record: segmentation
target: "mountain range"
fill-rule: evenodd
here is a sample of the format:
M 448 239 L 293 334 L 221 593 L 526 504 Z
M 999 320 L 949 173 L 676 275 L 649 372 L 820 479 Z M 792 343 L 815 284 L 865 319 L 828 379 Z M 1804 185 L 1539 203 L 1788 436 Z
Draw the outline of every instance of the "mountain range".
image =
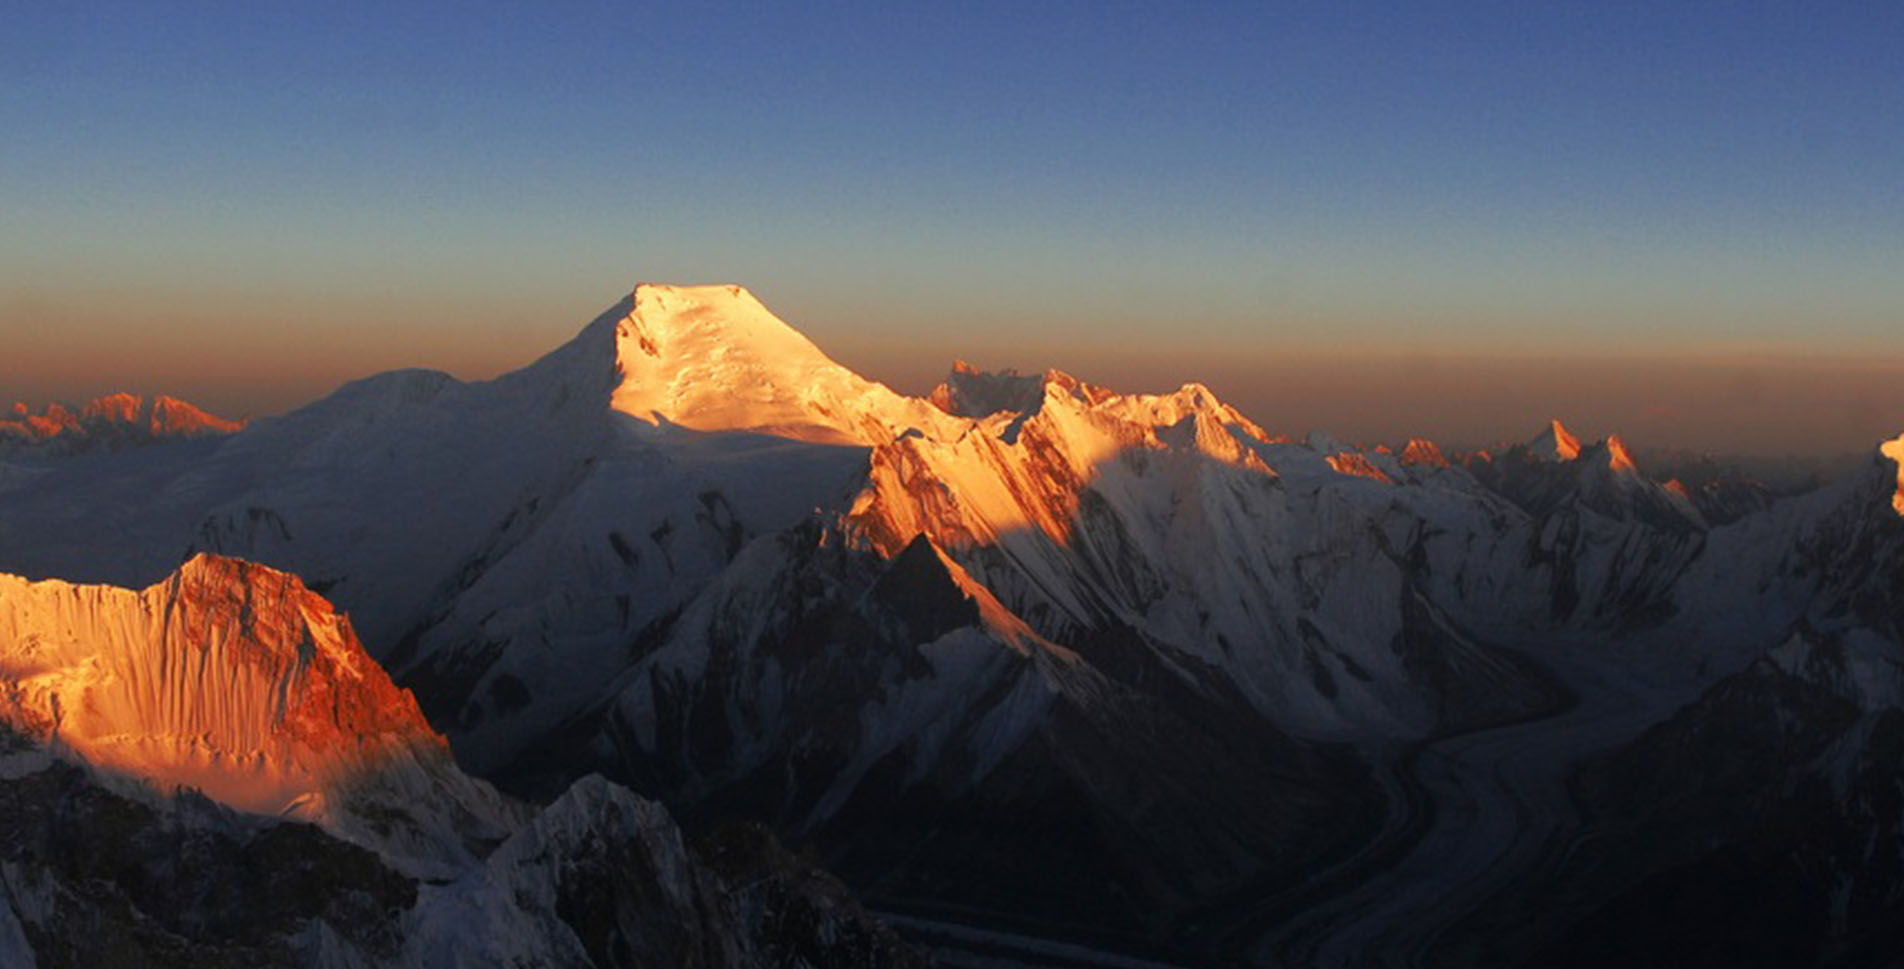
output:
M 1899 651 L 1904 640 L 1904 439 L 1878 443 L 1855 474 L 1796 494 L 1729 479 L 1655 481 L 1618 436 L 1585 443 L 1551 420 L 1527 444 L 1456 455 L 1422 439 L 1375 449 L 1269 432 L 1195 383 L 1164 394 L 1121 394 L 1060 372 L 984 374 L 960 363 L 928 397 L 907 397 L 840 367 L 741 288 L 641 285 L 541 361 L 487 383 L 410 370 L 365 378 L 295 412 L 140 448 L 0 452 L 0 572 L 0 638 L 13 810 L 38 819 L 10 847 L 0 949 L 68 965 L 106 923 L 132 946 L 192 945 L 303 964 L 688 964 L 739 964 L 797 950 L 809 964 L 912 958 L 857 906 L 868 905 L 945 963 L 1261 965 L 1886 964 L 1904 951 Z M 238 866 L 259 838 L 281 838 L 307 883 L 246 936 L 206 929 L 240 919 L 244 898 L 173 909 L 139 892 L 188 829 L 195 849 Z M 73 860 L 56 805 L 82 802 L 120 821 L 121 841 Z M 444 927 L 477 911 L 494 931 L 462 937 Z M 782 840 L 843 880 L 801 866 Z
M 242 428 L 242 423 L 213 416 L 184 401 L 161 395 L 149 401 L 133 394 L 120 393 L 97 398 L 77 409 L 51 402 L 36 414 L 26 402 L 15 402 L 0 423 L 0 452 L 32 450 L 73 453 L 99 449 L 116 449 L 184 439 L 230 434 Z

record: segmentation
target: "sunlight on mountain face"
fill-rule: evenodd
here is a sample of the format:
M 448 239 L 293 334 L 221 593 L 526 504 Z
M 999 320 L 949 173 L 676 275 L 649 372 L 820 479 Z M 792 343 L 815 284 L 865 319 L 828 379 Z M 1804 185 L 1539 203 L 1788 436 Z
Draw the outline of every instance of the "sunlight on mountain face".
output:
M 1845 716 L 1904 708 L 1889 667 L 1904 437 L 1836 484 L 1774 487 L 1705 459 L 1638 453 L 1611 433 L 1586 443 L 1558 420 L 1527 421 L 1532 439 L 1481 450 L 1273 434 L 1196 382 L 1164 394 L 1123 394 L 1061 371 L 988 373 L 959 362 L 929 395 L 905 396 L 842 367 L 739 287 L 642 284 L 534 365 L 481 383 L 421 369 L 365 377 L 294 413 L 199 438 L 69 449 L 20 442 L 0 460 L 0 572 L 111 580 L 130 589 L 0 577 L 0 714 L 31 751 L 0 750 L 0 783 L 54 784 L 60 762 L 162 805 L 186 787 L 241 810 L 305 819 L 423 887 L 398 929 L 318 934 L 348 964 L 508 964 L 584 964 L 563 948 L 609 924 L 676 925 L 627 906 L 662 896 L 721 913 L 722 885 L 759 885 L 761 859 L 692 858 L 663 810 L 594 775 L 647 785 L 699 819 L 759 821 L 810 845 L 855 886 L 957 908 L 960 920 L 919 930 L 969 940 L 999 916 L 1024 926 L 1081 924 L 1185 952 L 1179 961 L 1352 966 L 1441 944 L 1492 946 L 1478 919 L 1516 924 L 1553 846 L 1577 847 L 1586 808 L 1667 839 L 1719 809 L 1700 791 L 1654 798 L 1688 775 L 1725 790 L 1727 757 L 1656 772 L 1651 759 L 1744 725 L 1811 732 L 1759 741 L 1852 753 L 1754 760 L 1756 790 L 1827 778 L 1855 794 L 1806 816 L 1829 827 L 1879 804 L 1874 782 L 1844 773 L 1873 753 Z M 1590 868 L 1560 872 L 1580 898 L 1525 946 L 1562 945 L 1632 884 Z M 24 416 L 62 427 L 148 425 L 139 400 L 115 396 L 86 410 Z M 1622 871 L 1652 872 L 1658 861 L 1620 842 L 1591 848 Z M 577 905 L 630 878 L 613 912 Z M 1818 892 L 1850 885 L 1818 854 Z M 667 871 L 621 865 L 630 850 Z
M 1893 499 L 1893 508 L 1899 515 L 1904 516 L 1904 436 L 1881 444 L 1880 452 L 1896 466 L 1898 477 L 1898 490 Z
M 708 432 L 746 432 L 822 444 L 855 444 L 873 447 L 871 483 L 850 514 L 865 523 L 876 509 L 892 509 L 904 519 L 877 526 L 892 554 L 920 531 L 947 545 L 969 545 L 1027 529 L 1067 542 L 1078 495 L 1124 452 L 1185 448 L 1222 461 L 1260 463 L 1244 442 L 1265 442 L 1268 436 L 1197 384 L 1170 395 L 1119 395 L 1055 371 L 1040 377 L 999 377 L 959 365 L 929 400 L 902 396 L 835 363 L 741 287 L 641 284 L 633 294 L 631 312 L 616 325 L 616 380 L 611 406 L 644 422 Z M 955 496 L 956 507 L 936 507 L 934 495 L 915 488 L 929 478 L 937 494 Z
M 1385 483 L 1390 483 L 1390 479 L 1364 455 L 1357 453 L 1344 452 L 1332 455 L 1328 455 L 1325 459 L 1331 468 L 1341 474 L 1358 476 Z
M 824 444 L 877 444 L 909 428 L 945 434 L 952 423 L 924 402 L 899 395 L 834 363 L 800 333 L 783 323 L 740 286 L 676 286 L 644 284 L 635 288 L 630 313 L 616 324 L 616 384 L 611 402 L 616 410 L 652 424 L 663 422 L 695 430 L 753 432 Z
M 192 4 L 10 3 L 0 42 L 0 846 L 0 969 L 926 969 L 1601 969 L 1606 966 L 1904 969 L 1904 228 L 1903 3 L 992 3 Z
M 413 752 L 444 752 L 447 742 L 429 728 L 411 695 L 395 688 L 358 642 L 345 619 L 291 575 L 237 561 L 200 555 L 160 584 L 138 591 L 0 576 L 0 658 L 10 690 L 2 714 L 13 727 L 70 750 L 94 765 L 170 787 L 189 786 L 240 809 L 273 816 L 294 809 L 306 815 L 320 815 L 327 792 Z

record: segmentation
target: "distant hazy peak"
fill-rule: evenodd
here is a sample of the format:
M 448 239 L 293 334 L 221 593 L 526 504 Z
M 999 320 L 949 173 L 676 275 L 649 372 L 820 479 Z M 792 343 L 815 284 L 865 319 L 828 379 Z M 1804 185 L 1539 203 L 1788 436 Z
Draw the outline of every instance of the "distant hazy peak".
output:
M 1605 442 L 1609 466 L 1616 471 L 1638 474 L 1638 470 L 1630 452 L 1616 433 L 1608 436 Z
M 1607 438 L 1582 446 L 1573 460 L 1584 468 L 1625 477 L 1639 477 L 1639 470 L 1629 450 L 1618 435 L 1609 435 Z
M 931 392 L 928 398 L 935 406 L 953 416 L 978 420 L 1000 412 L 1034 413 L 1044 400 L 1046 378 L 1038 375 L 1021 375 L 1017 371 L 985 372 L 978 370 L 963 360 L 955 360 L 948 377 Z
M 1527 444 L 1527 448 L 1542 459 L 1564 461 L 1571 461 L 1578 457 L 1581 449 L 1580 441 L 1557 418 L 1550 421 L 1549 426 Z
M 214 416 L 184 401 L 161 394 L 148 402 L 139 396 L 124 392 L 98 397 L 76 410 L 55 401 L 36 414 L 26 402 L 13 403 L 8 419 L 0 419 L 0 444 L 73 451 L 134 446 L 178 439 L 229 434 L 242 429 L 242 423 Z
M 186 436 L 201 433 L 233 433 L 242 429 L 243 423 L 214 416 L 190 403 L 167 395 L 158 395 L 153 399 L 147 422 L 153 434 L 169 436 Z
M 89 402 L 82 411 L 82 419 L 103 420 L 111 420 L 129 424 L 137 421 L 142 405 L 140 398 L 129 393 L 120 392 L 101 397 Z
M 1892 462 L 1897 476 L 1897 489 L 1893 496 L 1892 507 L 1897 514 L 1904 517 L 1904 434 L 1899 437 L 1882 443 L 1879 448 L 1881 456 Z
M 1400 456 L 1401 462 L 1405 465 L 1447 468 L 1451 465 L 1437 444 L 1429 439 L 1411 438 L 1406 444 Z

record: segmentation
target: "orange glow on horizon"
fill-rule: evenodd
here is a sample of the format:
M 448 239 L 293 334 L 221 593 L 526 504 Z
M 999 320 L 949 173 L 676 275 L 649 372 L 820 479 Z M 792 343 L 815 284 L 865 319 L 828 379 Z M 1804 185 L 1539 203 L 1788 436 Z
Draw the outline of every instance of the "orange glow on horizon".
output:
M 784 316 L 841 364 L 911 395 L 927 394 L 957 358 L 1033 374 L 1054 367 L 1122 392 L 1160 392 L 1198 381 L 1270 431 L 1296 436 L 1319 429 L 1351 442 L 1400 444 L 1415 436 L 1449 447 L 1526 439 L 1556 414 L 1596 438 L 1615 431 L 1639 449 L 1682 447 L 1715 452 L 1768 455 L 1863 453 L 1904 428 L 1904 354 L 1736 341 L 1707 347 L 1601 348 L 1454 347 L 1439 351 L 1351 344 L 1327 347 L 1319 334 L 1291 340 L 1271 333 L 1225 345 L 1177 339 L 1171 328 L 1154 326 L 1142 339 L 1112 335 L 1072 342 L 1024 333 L 1008 338 L 915 310 L 905 317 L 905 339 L 892 326 L 844 328 L 789 313 Z M 242 419 L 283 412 L 319 398 L 350 380 L 405 366 L 444 370 L 464 379 L 485 379 L 525 365 L 573 336 L 607 301 L 544 305 L 527 297 L 508 303 L 453 298 L 396 300 L 321 298 L 270 301 L 253 293 L 152 295 L 124 291 L 59 300 L 17 294 L 0 304 L 0 396 L 40 407 L 53 399 L 75 405 L 113 392 L 178 396 L 223 417 Z

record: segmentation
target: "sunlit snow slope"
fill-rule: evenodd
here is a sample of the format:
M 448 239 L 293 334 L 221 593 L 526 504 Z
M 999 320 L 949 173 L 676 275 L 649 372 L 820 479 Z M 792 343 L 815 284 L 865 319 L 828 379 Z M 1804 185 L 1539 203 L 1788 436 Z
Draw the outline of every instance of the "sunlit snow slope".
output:
M 636 288 L 628 314 L 615 325 L 618 380 L 612 398 L 614 409 L 651 423 L 665 422 L 700 431 L 751 431 L 820 443 L 869 444 L 883 442 L 908 426 L 941 427 L 950 423 L 923 401 L 902 396 L 833 362 L 805 337 L 769 312 L 751 293 L 739 286 L 675 286 L 644 284 Z

